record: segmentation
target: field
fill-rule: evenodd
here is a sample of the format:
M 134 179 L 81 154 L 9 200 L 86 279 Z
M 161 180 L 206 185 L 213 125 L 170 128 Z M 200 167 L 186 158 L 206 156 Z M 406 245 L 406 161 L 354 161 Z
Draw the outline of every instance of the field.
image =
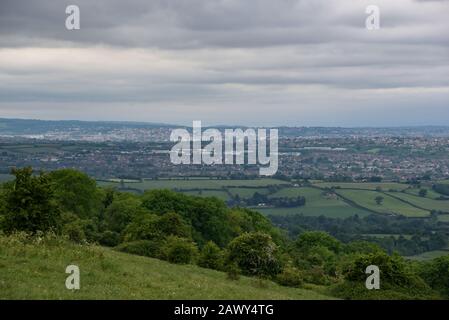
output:
M 449 213 L 449 201 L 447 200 L 435 200 L 423 197 L 421 197 L 404 193 L 388 193 L 393 196 L 401 199 L 412 204 L 413 205 L 423 208 L 427 210 L 436 210 L 440 211 L 447 212 Z
M 230 199 L 229 195 L 224 191 L 214 190 L 204 190 L 199 191 L 182 191 L 182 193 L 189 195 L 205 197 L 216 197 L 224 201 L 226 201 Z
M 343 189 L 359 189 L 376 190 L 376 188 L 380 188 L 384 191 L 388 191 L 392 189 L 399 191 L 406 189 L 408 185 L 400 183 L 382 183 L 384 182 L 376 183 L 348 183 L 328 182 L 319 182 L 314 185 L 320 188 L 339 187 Z
M 342 200 L 337 197 L 325 196 L 321 190 L 315 188 L 305 187 L 300 188 L 285 188 L 273 194 L 272 197 L 290 197 L 305 196 L 307 205 L 295 208 L 262 208 L 257 210 L 265 214 L 278 215 L 301 214 L 308 216 L 318 216 L 322 215 L 330 217 L 345 218 L 357 214 L 362 217 L 371 213 L 362 209 L 352 207 Z
M 433 250 L 435 251 L 430 251 L 422 253 L 418 255 L 410 256 L 406 257 L 407 259 L 420 261 L 431 260 L 442 256 L 449 255 L 449 250 Z
M 101 247 L 77 245 L 56 240 L 25 244 L 0 235 L 0 299 L 230 299 L 330 299 L 325 295 L 313 290 L 282 287 L 272 282 L 243 277 L 236 281 L 228 280 L 225 273 L 219 272 L 190 265 L 175 265 L 159 260 L 122 253 Z M 70 291 L 64 287 L 67 275 L 64 269 L 71 264 L 79 266 L 81 290 Z
M 181 179 L 162 179 L 156 180 L 144 179 L 140 181 L 125 180 L 121 182 L 117 180 L 99 181 L 98 185 L 117 187 L 121 189 L 141 193 L 146 190 L 157 189 L 171 189 L 188 194 L 206 197 L 213 196 L 228 202 L 237 195 L 242 199 L 250 199 L 256 192 L 271 197 L 287 197 L 294 198 L 300 196 L 306 197 L 306 206 L 289 208 L 273 207 L 253 207 L 264 214 L 281 215 L 302 214 L 308 216 L 318 216 L 322 215 L 330 217 L 343 218 L 355 215 L 364 216 L 374 213 L 384 214 L 401 215 L 409 217 L 429 217 L 430 211 L 435 210 L 449 213 L 449 201 L 435 199 L 441 196 L 427 186 L 423 186 L 427 191 L 426 197 L 419 197 L 419 188 L 412 188 L 407 184 L 392 182 L 370 183 L 345 183 L 313 181 L 311 186 L 293 187 L 293 183 L 270 178 L 246 180 L 224 180 L 201 178 L 185 178 Z M 379 196 L 383 197 L 383 203 L 378 205 L 374 199 Z M 439 221 L 449 221 L 449 217 L 442 216 Z M 331 187 L 336 187 L 333 194 L 327 190 Z M 279 191 L 274 191 L 270 186 L 275 186 Z
M 229 180 L 207 179 L 165 179 L 153 180 L 145 179 L 140 182 L 124 182 L 124 186 L 130 188 L 142 190 L 161 189 L 176 189 L 180 190 L 205 189 L 218 189 L 230 187 L 266 187 L 270 185 L 278 185 L 289 184 L 284 181 L 266 178 L 267 179 L 239 180 Z M 121 183 L 114 181 L 100 181 L 97 183 L 101 186 L 119 187 Z
M 414 207 L 404 202 L 394 198 L 386 194 L 374 191 L 359 190 L 347 189 L 339 189 L 337 193 L 359 205 L 370 210 L 383 214 L 391 214 L 402 215 L 410 217 L 425 217 L 429 216 L 429 212 L 425 210 Z M 382 196 L 384 199 L 382 204 L 378 205 L 374 199 L 378 196 Z

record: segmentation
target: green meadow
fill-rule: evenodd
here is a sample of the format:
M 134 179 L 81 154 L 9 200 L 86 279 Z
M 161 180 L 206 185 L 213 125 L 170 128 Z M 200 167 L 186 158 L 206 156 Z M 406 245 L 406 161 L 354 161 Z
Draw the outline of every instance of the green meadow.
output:
M 129 299 L 227 299 L 231 300 L 262 299 L 315 299 L 330 299 L 330 297 L 320 292 L 323 288 L 305 289 L 283 287 L 272 282 L 254 278 L 242 277 L 238 280 L 229 280 L 225 273 L 190 265 L 177 265 L 155 259 L 118 252 L 107 248 L 95 246 L 78 245 L 57 240 L 43 243 L 23 243 L 13 238 L 0 236 L 0 299 Z M 80 267 L 80 290 L 71 291 L 65 288 L 66 267 L 72 264 Z

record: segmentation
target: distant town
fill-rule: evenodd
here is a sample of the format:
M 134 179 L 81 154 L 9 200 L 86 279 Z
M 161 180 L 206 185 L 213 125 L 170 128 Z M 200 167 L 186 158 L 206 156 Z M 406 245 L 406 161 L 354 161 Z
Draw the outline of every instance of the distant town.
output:
M 171 130 L 180 126 L 160 124 L 121 122 L 44 121 L 36 120 L 0 119 L 0 172 L 7 175 L 13 167 L 31 166 L 39 170 L 51 170 L 70 167 L 78 169 L 98 179 L 130 179 L 184 177 L 206 177 L 248 179 L 258 176 L 258 167 L 253 165 L 174 165 L 170 162 L 169 151 L 173 144 L 169 139 Z M 359 181 L 391 181 L 404 182 L 414 180 L 441 180 L 449 178 L 449 127 L 371 128 L 343 128 L 279 127 L 279 168 L 276 178 L 318 180 L 344 182 Z

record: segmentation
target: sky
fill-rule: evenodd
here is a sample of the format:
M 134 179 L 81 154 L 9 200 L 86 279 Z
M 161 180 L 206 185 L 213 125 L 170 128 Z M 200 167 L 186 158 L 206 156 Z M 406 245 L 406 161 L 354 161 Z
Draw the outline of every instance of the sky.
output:
M 449 125 L 449 0 L 114 0 L 0 0 L 0 117 L 11 118 L 145 121 L 179 124 L 191 124 L 193 120 L 200 120 L 206 125 L 297 126 L 380 126 Z M 76 4 L 80 10 L 80 30 L 66 30 L 66 8 Z M 365 11 L 368 5 L 377 5 L 380 10 L 380 30 L 368 30 L 365 25 L 368 15 Z

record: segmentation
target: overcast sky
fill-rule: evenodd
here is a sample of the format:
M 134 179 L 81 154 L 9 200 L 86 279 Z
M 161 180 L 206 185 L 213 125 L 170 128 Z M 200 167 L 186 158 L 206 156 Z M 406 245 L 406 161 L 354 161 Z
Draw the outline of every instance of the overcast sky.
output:
M 449 125 L 449 0 L 162 0 L 0 0 L 0 117 L 97 120 L 129 120 L 186 124 L 198 119 L 207 124 L 351 126 Z M 366 8 L 370 4 L 379 6 L 381 15 L 381 30 L 370 31 L 365 28 Z M 78 5 L 81 12 L 81 30 L 67 31 L 65 7 L 72 4 Z

